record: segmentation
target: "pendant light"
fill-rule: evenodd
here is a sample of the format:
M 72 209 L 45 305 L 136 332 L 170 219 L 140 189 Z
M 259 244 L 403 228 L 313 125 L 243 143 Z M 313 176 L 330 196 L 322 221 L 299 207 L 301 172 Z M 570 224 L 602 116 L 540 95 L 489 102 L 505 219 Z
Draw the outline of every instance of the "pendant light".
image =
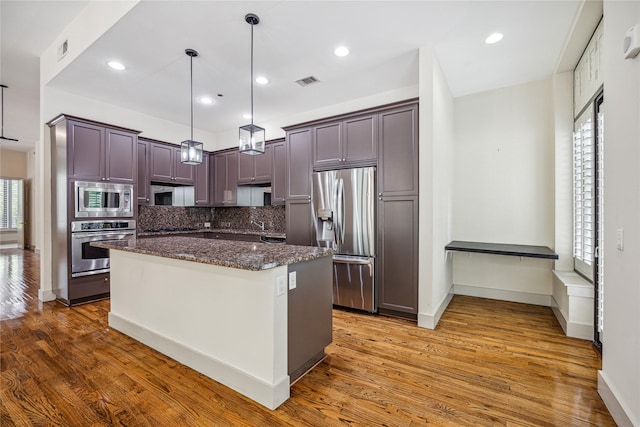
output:
M 4 89 L 9 87 L 3 84 L 0 84 L 1 92 L 2 93 L 1 98 L 1 106 L 2 112 L 1 119 L 0 136 L 0 140 L 4 140 L 9 141 L 18 142 L 18 139 L 10 138 L 4 136 Z
M 254 125 L 253 120 L 253 87 L 254 83 L 253 72 L 253 27 L 260 22 L 259 17 L 254 14 L 250 13 L 245 16 L 245 21 L 251 25 L 251 101 L 251 124 L 239 127 L 239 152 L 251 155 L 263 154 L 265 151 L 265 129 L 261 127 Z
M 203 143 L 199 142 L 193 140 L 193 58 L 198 56 L 198 51 L 191 49 L 186 49 L 185 51 L 186 55 L 190 57 L 190 83 L 191 129 L 191 138 L 181 142 L 181 163 L 191 165 L 197 165 L 202 163 L 203 155 Z

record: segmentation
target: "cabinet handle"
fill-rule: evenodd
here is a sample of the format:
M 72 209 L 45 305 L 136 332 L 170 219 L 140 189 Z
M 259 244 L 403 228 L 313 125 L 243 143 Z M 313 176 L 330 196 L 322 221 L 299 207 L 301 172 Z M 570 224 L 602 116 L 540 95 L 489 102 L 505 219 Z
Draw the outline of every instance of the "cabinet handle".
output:
M 344 158 L 343 157 L 342 162 L 345 162 L 347 160 Z
M 382 193 L 381 192 L 377 195 L 381 197 L 382 197 Z
M 104 176 L 103 178 L 101 178 L 102 181 L 106 181 L 105 180 Z
M 110 181 L 110 178 L 106 178 L 106 181 Z
M 107 282 L 108 280 L 108 278 L 104 278 L 104 281 Z
M 146 201 L 148 202 L 151 200 L 148 198 L 146 198 Z

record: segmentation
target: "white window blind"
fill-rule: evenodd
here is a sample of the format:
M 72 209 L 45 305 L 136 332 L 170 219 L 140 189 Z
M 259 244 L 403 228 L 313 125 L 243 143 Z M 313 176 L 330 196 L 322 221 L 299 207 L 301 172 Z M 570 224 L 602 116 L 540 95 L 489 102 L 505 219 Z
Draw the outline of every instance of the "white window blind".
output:
M 594 241 L 595 237 L 594 232 L 594 167 L 595 163 L 594 154 L 594 141 L 593 108 L 588 108 L 576 122 L 574 136 L 574 239 L 574 259 L 575 269 L 593 281 Z
M 22 205 L 20 200 L 22 192 L 21 186 L 23 181 L 17 180 L 0 179 L 0 229 L 17 229 L 22 215 Z
M 603 180 L 604 172 L 603 168 L 604 164 L 603 154 L 604 138 L 604 114 L 603 110 L 604 104 L 601 104 L 597 115 L 598 125 L 597 143 L 598 167 L 597 181 L 598 207 L 598 255 L 597 259 L 598 263 L 598 294 L 597 317 L 597 322 L 598 332 L 602 334 L 604 327 L 603 321 L 604 317 L 604 268 L 604 252 L 602 249 L 604 245 L 604 184 Z

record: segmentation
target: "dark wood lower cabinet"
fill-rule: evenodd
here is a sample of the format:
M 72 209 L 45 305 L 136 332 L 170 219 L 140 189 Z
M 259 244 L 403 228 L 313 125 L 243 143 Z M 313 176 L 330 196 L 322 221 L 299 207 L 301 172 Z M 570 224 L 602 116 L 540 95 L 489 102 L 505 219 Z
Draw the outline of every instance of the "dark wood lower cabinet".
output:
M 379 311 L 416 318 L 418 310 L 418 200 L 416 195 L 409 197 L 386 197 L 378 202 L 378 294 L 378 301 Z
M 109 296 L 110 288 L 110 273 L 102 273 L 100 274 L 71 278 L 70 277 L 68 289 L 68 301 L 71 306 L 79 303 L 101 299 Z
M 313 229 L 311 209 L 311 204 L 309 200 L 290 200 L 286 202 L 286 243 L 294 245 L 312 246 L 316 244 L 313 240 Z

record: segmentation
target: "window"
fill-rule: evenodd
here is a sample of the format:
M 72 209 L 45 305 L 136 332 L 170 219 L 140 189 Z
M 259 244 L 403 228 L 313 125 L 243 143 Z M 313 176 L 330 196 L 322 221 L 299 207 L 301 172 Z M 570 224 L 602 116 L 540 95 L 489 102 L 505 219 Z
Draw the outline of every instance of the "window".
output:
M 595 132 L 593 116 L 593 107 L 588 107 L 575 123 L 573 151 L 574 172 L 574 265 L 576 270 L 593 281 L 593 271 L 595 236 L 594 232 L 595 202 L 594 192 L 595 164 L 594 152 L 595 140 Z
M 16 180 L 0 179 L 0 230 L 11 229 L 16 229 L 19 227 L 22 216 L 22 205 L 21 201 L 22 193 L 22 180 Z

